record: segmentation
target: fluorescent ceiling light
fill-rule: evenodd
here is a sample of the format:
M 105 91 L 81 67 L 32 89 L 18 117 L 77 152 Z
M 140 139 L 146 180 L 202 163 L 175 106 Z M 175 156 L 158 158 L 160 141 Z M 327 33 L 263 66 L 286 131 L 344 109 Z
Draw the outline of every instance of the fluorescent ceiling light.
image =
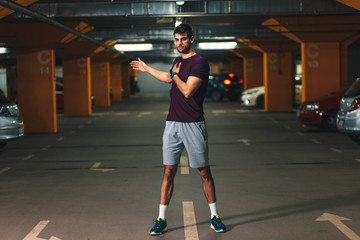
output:
M 114 47 L 117 50 L 123 52 L 141 51 L 149 51 L 153 49 L 153 48 L 152 44 L 115 44 Z
M 186 2 L 182 1 L 176 1 L 176 4 L 180 6 L 184 4 Z
M 237 45 L 237 42 L 201 42 L 198 44 L 199 48 L 199 49 L 206 50 L 220 50 L 235 49 Z
M 234 36 L 218 36 L 220 37 L 215 36 L 213 37 L 204 37 L 201 39 L 206 39 L 221 40 L 234 40 L 237 38 Z
M 3 47 L 0 47 L 0 54 L 3 54 L 7 53 L 7 48 Z

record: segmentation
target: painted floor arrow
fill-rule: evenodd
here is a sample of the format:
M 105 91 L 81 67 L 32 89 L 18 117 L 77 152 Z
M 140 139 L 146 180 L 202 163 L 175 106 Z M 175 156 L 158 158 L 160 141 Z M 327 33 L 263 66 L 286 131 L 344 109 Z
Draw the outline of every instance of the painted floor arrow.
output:
M 99 168 L 101 164 L 101 162 L 96 162 L 90 169 L 90 170 L 97 171 L 106 172 L 113 171 L 116 170 L 111 168 L 107 169 L 103 168 Z
M 50 221 L 48 220 L 43 220 L 45 221 L 40 221 L 32 230 L 23 240 L 45 240 L 47 239 L 37 237 L 40 233 L 46 226 Z M 53 236 L 48 240 L 62 240 Z
M 342 221 L 348 221 L 352 219 L 350 219 L 328 213 L 325 213 L 320 216 L 320 217 L 315 220 L 318 221 L 328 221 L 330 222 L 336 227 L 345 235 L 351 240 L 360 240 L 360 237 L 355 233 L 348 227 L 344 224 L 343 225 Z

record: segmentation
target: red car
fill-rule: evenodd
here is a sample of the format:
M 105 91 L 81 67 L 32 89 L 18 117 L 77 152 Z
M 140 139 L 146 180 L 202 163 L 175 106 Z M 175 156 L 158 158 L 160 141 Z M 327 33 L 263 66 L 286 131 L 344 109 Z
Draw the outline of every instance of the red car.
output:
M 338 111 L 340 106 L 340 101 L 342 97 L 342 93 L 334 93 L 329 95 L 321 97 L 302 103 L 298 108 L 297 113 L 297 117 L 300 123 L 305 126 L 317 126 L 327 130 L 333 131 L 337 130 L 336 120 Z

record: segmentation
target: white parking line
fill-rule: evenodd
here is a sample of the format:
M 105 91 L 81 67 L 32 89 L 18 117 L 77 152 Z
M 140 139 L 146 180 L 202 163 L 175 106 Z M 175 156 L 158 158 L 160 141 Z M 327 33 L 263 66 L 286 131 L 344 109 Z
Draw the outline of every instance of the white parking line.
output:
M 342 151 L 342 150 L 334 148 L 331 148 L 329 149 L 335 152 L 341 153 Z
M 64 139 L 64 137 L 61 137 L 56 140 L 58 141 L 63 141 Z
M 304 136 L 304 133 L 300 132 L 295 132 L 300 136 Z
M 319 141 L 315 139 L 311 139 L 314 143 L 319 144 L 321 144 L 321 142 L 319 142 Z
M 199 240 L 197 228 L 196 224 L 196 220 L 195 215 L 193 203 L 192 201 L 183 201 L 183 208 L 184 224 L 185 240 Z
M 140 112 L 137 117 L 140 118 L 143 116 L 147 116 L 152 115 L 152 112 Z
M 48 145 L 43 148 L 40 150 L 48 150 L 51 146 L 52 145 Z
M 32 154 L 27 156 L 26 155 L 23 159 L 22 157 L 22 160 L 28 160 L 33 157 L 35 156 Z
M 114 115 L 117 116 L 126 116 L 130 114 L 127 112 L 115 112 Z
M 1 174 L 11 169 L 12 168 L 4 168 L 0 170 L 0 174 Z
M 245 144 L 243 145 L 250 146 L 250 142 L 249 144 L 250 140 L 248 139 L 239 139 L 238 142 L 241 142 Z
M 180 161 L 180 170 L 181 174 L 187 174 L 191 173 L 189 171 L 189 165 L 188 160 L 186 156 L 181 156 Z
M 45 221 L 40 221 L 31 231 L 23 240 L 47 240 L 43 238 L 39 238 L 38 235 L 40 234 L 50 221 L 48 220 L 43 220 Z M 48 240 L 60 240 L 62 239 L 53 236 Z
M 226 112 L 223 110 L 213 110 L 211 112 L 216 116 L 220 116 L 218 115 L 223 114 Z

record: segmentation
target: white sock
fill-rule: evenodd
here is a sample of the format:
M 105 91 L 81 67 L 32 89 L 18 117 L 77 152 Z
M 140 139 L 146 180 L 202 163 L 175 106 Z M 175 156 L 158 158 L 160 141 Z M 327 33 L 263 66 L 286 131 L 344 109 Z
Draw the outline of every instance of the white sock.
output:
M 218 215 L 217 210 L 216 202 L 214 203 L 209 203 L 209 205 L 211 213 L 211 219 L 215 216 L 217 216 Z
M 160 218 L 165 221 L 166 219 L 166 213 L 168 205 L 161 205 L 160 203 L 159 208 L 159 214 L 158 218 Z

